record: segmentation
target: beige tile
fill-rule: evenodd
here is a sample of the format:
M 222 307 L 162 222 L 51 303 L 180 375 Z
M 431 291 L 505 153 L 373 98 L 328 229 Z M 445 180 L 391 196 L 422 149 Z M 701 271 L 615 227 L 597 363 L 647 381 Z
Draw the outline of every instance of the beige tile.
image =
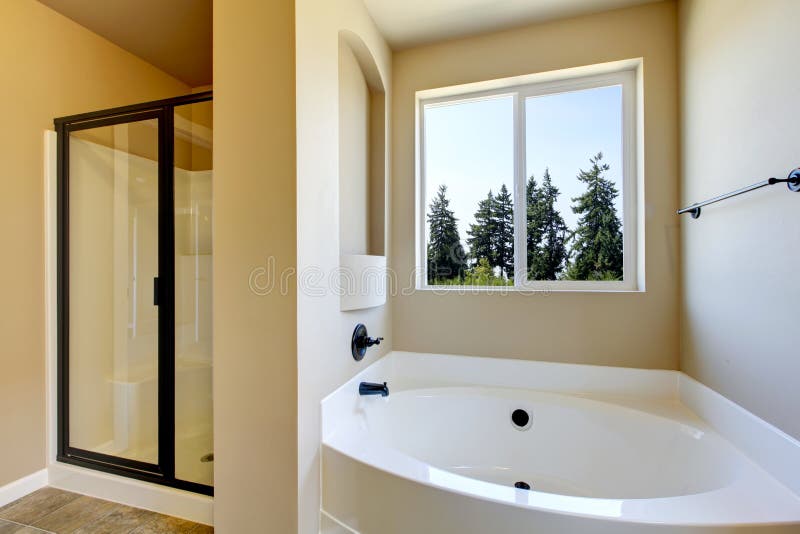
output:
M 0 518 L 2 518 L 4 512 L 13 507 L 24 502 L 30 501 L 34 499 L 41 498 L 46 495 L 53 495 L 63 491 L 50 487 L 46 487 L 39 490 L 33 492 L 21 498 L 11 502 L 5 505 L 0 507 Z
M 189 521 L 165 515 L 160 515 L 152 521 L 135 529 L 131 534 L 188 534 L 194 532 L 198 524 Z
M 3 520 L 0 519 L 0 534 L 46 534 L 46 531 L 42 530 L 36 528 L 15 523 Z
M 23 524 L 30 525 L 56 510 L 77 499 L 80 495 L 53 488 L 47 487 L 30 494 L 8 505 L 0 510 L 0 519 L 4 519 Z
M 33 523 L 33 526 L 54 532 L 58 534 L 69 534 L 81 527 L 104 516 L 113 510 L 115 503 L 85 496 L 81 496 Z
M 213 528 L 208 526 L 169 516 L 85 496 L 52 488 L 44 488 L 6 506 L 0 509 L 0 534 L 179 534 L 213 534 Z
M 158 514 L 144 510 L 133 508 L 128 506 L 115 504 L 112 508 L 111 511 L 102 517 L 88 523 L 75 531 L 75 534 L 126 534 L 137 528 L 146 524 L 152 521 L 160 515 Z
M 16 534 L 16 533 L 20 527 L 20 525 L 3 520 L 0 520 L 0 534 Z

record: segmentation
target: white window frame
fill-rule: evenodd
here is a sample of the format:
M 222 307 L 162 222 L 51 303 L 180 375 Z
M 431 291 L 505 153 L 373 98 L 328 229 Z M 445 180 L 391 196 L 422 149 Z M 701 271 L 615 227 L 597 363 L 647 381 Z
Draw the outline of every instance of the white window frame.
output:
M 643 123 L 641 119 L 642 97 L 641 59 L 617 62 L 454 87 L 417 92 L 416 134 L 417 144 L 416 173 L 416 227 L 417 289 L 443 291 L 640 291 L 644 291 L 643 194 L 643 171 L 641 145 Z M 526 222 L 525 190 L 527 179 L 526 173 L 525 104 L 527 98 L 617 85 L 622 87 L 623 281 L 527 281 Z M 426 205 L 424 117 L 425 109 L 456 103 L 483 100 L 511 95 L 513 100 L 514 176 L 514 199 L 515 267 L 514 286 L 444 286 L 427 284 L 427 258 Z

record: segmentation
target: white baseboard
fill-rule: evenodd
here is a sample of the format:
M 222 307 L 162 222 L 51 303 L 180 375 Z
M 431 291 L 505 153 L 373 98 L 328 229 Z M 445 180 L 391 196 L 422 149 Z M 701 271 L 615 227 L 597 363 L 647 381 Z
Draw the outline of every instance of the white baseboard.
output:
M 0 487 L 0 506 L 3 506 L 48 485 L 48 469 L 43 469 L 38 471 Z
M 49 485 L 61 489 L 173 516 L 208 525 L 213 525 L 213 498 L 207 496 L 150 483 L 61 463 L 52 463 L 49 468 Z

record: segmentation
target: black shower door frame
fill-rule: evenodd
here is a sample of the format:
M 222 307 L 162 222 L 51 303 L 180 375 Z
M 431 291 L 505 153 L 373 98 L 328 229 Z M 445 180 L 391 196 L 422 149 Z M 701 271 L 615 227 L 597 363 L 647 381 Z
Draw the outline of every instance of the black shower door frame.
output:
M 213 495 L 213 486 L 177 479 L 175 475 L 175 271 L 174 168 L 174 111 L 176 107 L 213 100 L 213 93 L 209 91 L 173 98 L 53 119 L 57 137 L 57 431 L 57 460 L 61 462 L 207 495 Z M 157 464 L 109 455 L 71 446 L 69 439 L 69 237 L 69 134 L 75 131 L 154 119 L 158 120 L 158 287 L 154 296 L 158 298 L 158 460 Z

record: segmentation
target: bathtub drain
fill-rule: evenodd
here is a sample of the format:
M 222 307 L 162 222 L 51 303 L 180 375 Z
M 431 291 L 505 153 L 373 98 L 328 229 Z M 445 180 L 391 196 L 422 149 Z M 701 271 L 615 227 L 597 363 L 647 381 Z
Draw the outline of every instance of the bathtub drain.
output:
M 532 423 L 532 419 L 530 413 L 523 409 L 515 409 L 511 415 L 511 421 L 513 426 L 518 430 L 527 430 L 531 427 Z
M 519 481 L 514 484 L 514 488 L 526 490 L 530 490 L 531 488 L 529 484 L 523 481 Z

